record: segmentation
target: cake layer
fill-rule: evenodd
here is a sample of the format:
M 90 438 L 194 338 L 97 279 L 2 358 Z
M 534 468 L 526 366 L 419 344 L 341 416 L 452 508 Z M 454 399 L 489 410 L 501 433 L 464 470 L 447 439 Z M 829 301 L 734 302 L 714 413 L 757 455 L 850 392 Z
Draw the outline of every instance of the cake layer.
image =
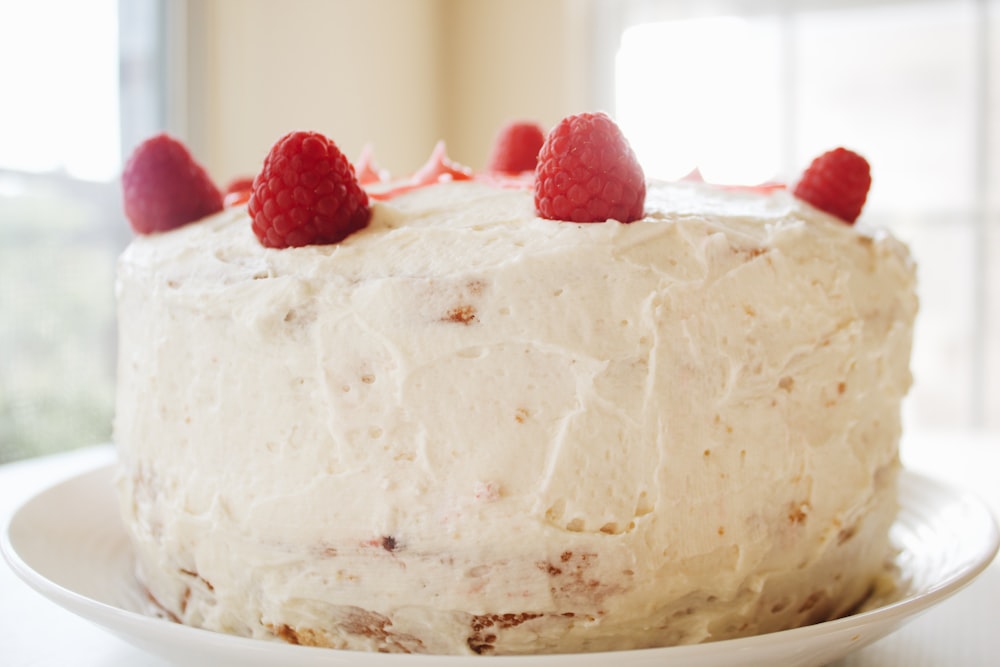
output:
M 686 183 L 649 183 L 644 219 L 631 223 L 572 224 L 536 218 L 530 190 L 461 182 L 425 187 L 373 205 L 370 225 L 339 244 L 275 250 L 260 247 L 244 210 L 231 210 L 170 232 L 135 238 L 119 264 L 120 367 L 115 437 L 121 458 L 120 491 L 143 582 L 157 603 L 182 622 L 237 634 L 337 647 L 444 653 L 564 652 L 690 643 L 771 631 L 844 614 L 861 601 L 884 570 L 896 500 L 900 401 L 911 382 L 908 363 L 915 310 L 914 267 L 904 247 L 890 236 L 845 224 L 780 191 L 764 194 Z

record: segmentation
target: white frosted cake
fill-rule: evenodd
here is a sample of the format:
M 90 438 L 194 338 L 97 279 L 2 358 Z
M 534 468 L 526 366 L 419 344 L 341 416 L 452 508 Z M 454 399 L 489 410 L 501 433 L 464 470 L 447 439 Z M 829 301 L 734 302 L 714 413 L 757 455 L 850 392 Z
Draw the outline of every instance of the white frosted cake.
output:
M 692 182 L 648 183 L 643 217 L 631 223 L 567 224 L 537 217 L 531 190 L 472 180 L 416 188 L 372 205 L 369 224 L 336 244 L 263 248 L 243 206 L 173 230 L 137 237 L 119 265 L 120 366 L 115 438 L 120 453 L 120 499 L 143 585 L 166 614 L 183 623 L 228 633 L 329 647 L 397 652 L 508 654 L 622 649 L 702 642 L 774 631 L 845 615 L 862 602 L 885 571 L 896 508 L 900 401 L 910 385 L 909 354 L 916 303 L 913 265 L 904 247 L 886 234 L 848 225 L 779 189 L 769 193 L 733 190 Z

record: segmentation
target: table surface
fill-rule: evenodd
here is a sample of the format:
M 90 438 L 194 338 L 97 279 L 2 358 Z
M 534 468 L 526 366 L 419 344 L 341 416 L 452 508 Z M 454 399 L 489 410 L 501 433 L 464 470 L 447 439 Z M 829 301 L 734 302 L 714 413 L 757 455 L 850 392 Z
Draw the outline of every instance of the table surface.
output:
M 889 636 L 836 663 L 836 667 L 994 667 L 1000 664 L 1000 559 L 996 560 L 971 585 Z M 165 667 L 168 663 L 131 645 L 104 630 L 50 602 L 21 582 L 4 562 L 0 566 L 0 664 L 9 667 L 72 665 L 76 667 Z M 972 491 L 984 499 L 1000 517 L 1000 437 L 965 433 L 926 435 L 907 438 L 901 447 L 905 466 Z M 20 504 L 53 483 L 112 461 L 115 453 L 109 445 L 97 445 L 47 457 L 0 466 L 0 525 L 4 526 Z

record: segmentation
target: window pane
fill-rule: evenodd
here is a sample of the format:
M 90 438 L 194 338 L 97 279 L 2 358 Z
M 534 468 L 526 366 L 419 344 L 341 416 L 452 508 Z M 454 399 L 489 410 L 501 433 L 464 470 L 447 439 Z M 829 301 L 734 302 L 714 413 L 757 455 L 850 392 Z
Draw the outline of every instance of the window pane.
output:
M 988 4 L 985 39 L 987 91 L 984 96 L 986 100 L 985 119 L 988 128 L 985 160 L 986 166 L 984 177 L 986 191 L 988 210 L 996 216 L 1000 216 L 1000 0 L 991 0 Z M 995 302 L 1000 301 L 1000 289 L 994 292 Z M 994 228 L 997 224 L 997 217 L 991 221 Z M 999 287 L 1000 283 L 993 283 Z
M 985 297 L 986 305 L 985 322 L 986 358 L 984 378 L 984 427 L 1000 432 L 1000 261 L 996 258 L 1000 258 L 1000 211 L 996 211 L 988 218 L 987 247 L 987 257 L 993 260 L 987 264 L 987 283 L 985 287 Z
M 870 214 L 912 212 L 922 214 L 973 210 L 975 198 L 977 73 L 974 3 L 949 1 L 896 3 L 837 10 L 802 12 L 796 15 L 795 45 L 796 157 L 800 164 L 834 145 L 844 144 L 865 154 L 873 166 L 873 185 L 867 210 Z
M 0 4 L 0 79 L 3 83 L 4 102 L 0 107 L 0 169 L 36 172 L 62 172 L 79 179 L 106 181 L 113 178 L 120 169 L 117 0 L 34 0 Z
M 781 166 L 780 34 L 778 22 L 772 18 L 742 18 L 724 17 L 643 24 L 626 29 L 616 63 L 617 119 L 649 177 L 678 178 L 698 168 L 707 181 L 727 183 L 758 183 L 778 176 Z
M 995 37 L 1000 35 L 1000 0 L 991 0 L 988 5 L 987 37 L 986 41 L 988 62 L 987 119 L 987 138 L 989 142 L 985 159 L 984 183 L 986 191 L 986 282 L 984 293 L 986 308 L 985 320 L 986 326 L 984 337 L 987 343 L 985 371 L 984 424 L 989 429 L 1000 431 L 1000 41 Z
M 118 219 L 107 212 L 120 206 L 114 187 L 107 184 L 91 184 L 31 176 L 17 178 L 0 175 L 0 186 L 7 194 L 0 201 L 0 329 L 0 462 L 106 441 L 109 437 L 113 391 L 114 304 L 112 286 L 117 249 L 103 231 Z
M 750 182 L 774 176 L 790 181 L 816 156 L 840 144 L 862 152 L 873 165 L 873 185 L 864 215 L 865 223 L 888 227 L 910 247 L 917 262 L 921 303 L 912 361 L 916 381 L 906 405 L 906 419 L 912 428 L 961 428 L 1000 425 L 1000 229 L 1000 39 L 1000 0 L 897 0 L 868 3 L 811 2 L 807 3 L 710 3 L 696 7 L 665 2 L 631 2 L 630 12 L 669 11 L 675 19 L 636 25 L 623 32 L 617 72 L 617 115 L 651 175 L 677 178 L 699 165 L 710 182 Z M 684 17 L 684 12 L 715 12 L 711 17 Z
M 906 427 L 941 429 L 968 427 L 972 424 L 975 397 L 974 393 L 975 335 L 974 331 L 975 283 L 976 277 L 971 268 L 974 264 L 975 240 L 973 224 L 967 219 L 949 224 L 925 224 L 909 226 L 902 236 L 909 246 L 918 263 L 918 290 L 920 305 L 915 331 L 911 366 L 914 378 L 914 385 L 905 404 Z
M 4 96 L 0 111 L 0 462 L 107 441 L 110 435 L 115 377 L 115 322 L 114 275 L 116 259 L 130 235 L 122 213 L 118 175 L 121 168 L 121 101 L 127 102 L 126 130 L 138 127 L 145 133 L 160 120 L 162 90 L 158 0 L 130 0 L 120 17 L 117 0 L 44 0 L 0 3 L 0 75 Z M 119 27 L 130 36 L 130 49 L 120 51 Z

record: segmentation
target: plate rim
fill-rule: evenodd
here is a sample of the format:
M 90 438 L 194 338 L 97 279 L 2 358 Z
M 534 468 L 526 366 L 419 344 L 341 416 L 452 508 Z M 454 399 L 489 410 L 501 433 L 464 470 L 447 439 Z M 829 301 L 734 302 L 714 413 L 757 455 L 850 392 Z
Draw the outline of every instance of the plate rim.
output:
M 897 619 L 896 628 L 912 620 L 969 585 L 990 566 L 1000 550 L 1000 527 L 993 512 L 977 494 L 924 473 L 903 468 L 900 472 L 900 510 L 906 509 L 905 494 L 914 488 L 933 493 L 980 516 L 985 533 L 980 536 L 983 548 L 961 568 L 924 589 L 879 606 L 840 618 L 807 626 L 746 637 L 689 645 L 583 653 L 543 654 L 516 656 L 488 656 L 486 660 L 521 665 L 528 661 L 537 664 L 563 664 L 570 658 L 577 664 L 598 664 L 623 656 L 652 658 L 689 659 L 711 652 L 732 651 L 749 651 L 780 639 L 806 641 L 827 634 L 841 634 L 866 627 L 874 622 Z M 359 651 L 292 645 L 221 633 L 181 624 L 95 599 L 51 580 L 31 566 L 17 550 L 12 533 L 16 523 L 38 503 L 73 486 L 83 487 L 101 478 L 112 480 L 118 463 L 110 460 L 46 484 L 20 502 L 6 519 L 0 538 L 0 554 L 19 579 L 48 600 L 128 641 L 151 651 L 148 644 L 136 641 L 135 632 L 151 630 L 169 633 L 179 638 L 189 637 L 213 644 L 216 649 L 237 648 L 243 651 L 258 652 L 279 649 L 290 658 L 293 651 L 325 656 L 330 664 L 338 664 L 340 660 L 363 660 L 365 656 L 374 655 L 385 661 L 404 660 L 406 665 L 453 663 L 457 665 L 473 659 L 482 663 L 484 656 L 421 654 L 373 654 Z M 858 648 L 883 637 L 885 633 L 858 644 Z M 110 483 L 106 491 L 113 493 Z

